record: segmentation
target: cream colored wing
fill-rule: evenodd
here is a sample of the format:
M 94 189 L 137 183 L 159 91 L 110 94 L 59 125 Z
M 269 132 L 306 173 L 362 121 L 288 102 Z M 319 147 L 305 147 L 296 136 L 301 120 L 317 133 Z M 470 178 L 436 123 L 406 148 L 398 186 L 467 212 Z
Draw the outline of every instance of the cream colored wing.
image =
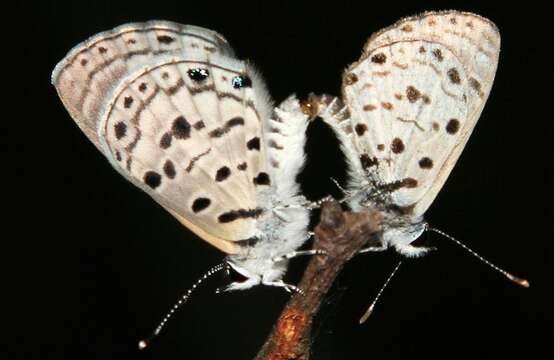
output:
M 334 129 L 342 129 L 342 136 L 350 139 L 361 164 L 357 171 L 363 168 L 364 174 L 355 174 L 354 178 L 369 177 L 375 186 L 383 186 L 392 193 L 392 205 L 417 216 L 425 212 L 446 180 L 468 139 L 479 117 L 491 89 L 498 61 L 500 38 L 497 29 L 490 21 L 473 14 L 450 11 L 426 14 L 402 20 L 393 26 L 373 35 L 365 46 L 362 58 L 347 69 L 343 79 L 343 99 L 350 112 L 350 119 L 340 123 L 331 121 Z
M 225 39 L 216 32 L 191 25 L 185 25 L 164 21 L 152 21 L 143 23 L 133 23 L 120 26 L 112 30 L 100 33 L 73 48 L 57 65 L 52 74 L 52 83 L 56 88 L 63 103 L 79 126 L 91 141 L 98 147 L 97 123 L 105 109 L 105 101 L 110 98 L 115 87 L 126 77 L 141 68 L 166 57 L 181 54 L 195 55 L 199 60 L 206 60 L 210 54 L 220 54 L 232 56 L 233 52 Z
M 261 120 L 270 117 L 271 105 L 263 83 L 245 63 L 222 55 L 216 46 L 223 41 L 217 36 L 208 39 L 207 32 L 201 31 L 204 43 L 164 52 L 153 45 L 164 47 L 180 41 L 198 40 L 197 36 L 191 36 L 190 27 L 184 27 L 186 34 L 169 42 L 165 29 L 160 36 L 159 29 L 129 32 L 114 29 L 114 39 L 103 40 L 109 33 L 103 34 L 93 46 L 90 40 L 81 52 L 72 51 L 54 71 L 53 80 L 64 103 L 76 121 L 122 175 L 146 192 L 197 235 L 227 253 L 236 253 L 241 250 L 237 242 L 260 235 L 256 225 L 257 219 L 265 210 L 256 197 L 261 188 L 269 188 L 271 182 L 266 167 Z M 121 53 L 90 69 L 88 74 L 79 69 L 83 54 L 90 54 L 86 61 L 100 61 L 91 59 L 92 55 L 114 53 L 131 39 L 141 44 L 140 37 L 151 46 L 143 53 L 154 52 L 150 57 L 129 65 L 134 56 L 129 57 Z M 99 51 L 100 46 L 108 51 Z

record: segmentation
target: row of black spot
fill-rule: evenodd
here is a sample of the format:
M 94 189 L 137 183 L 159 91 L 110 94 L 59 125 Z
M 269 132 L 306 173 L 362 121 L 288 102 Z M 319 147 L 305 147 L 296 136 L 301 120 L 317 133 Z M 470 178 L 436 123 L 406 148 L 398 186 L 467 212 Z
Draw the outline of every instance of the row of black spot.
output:
M 165 149 L 170 148 L 172 141 L 173 136 L 178 139 L 188 139 L 191 135 L 191 128 L 198 130 L 205 128 L 205 123 L 201 120 L 191 125 L 183 116 L 179 116 L 173 121 L 171 130 L 163 135 L 160 140 L 160 148 Z M 234 117 L 226 122 L 224 126 L 210 131 L 209 136 L 215 138 L 220 137 L 229 132 L 232 127 L 244 125 L 244 119 L 241 117 Z M 117 127 L 116 130 L 116 137 L 117 135 Z
M 445 127 L 446 132 L 451 135 L 453 135 L 457 133 L 459 129 L 460 125 L 459 119 L 451 118 Z M 354 127 L 355 132 L 358 136 L 362 136 L 368 131 L 368 127 L 366 124 L 362 123 L 357 123 Z M 438 131 L 439 127 L 438 123 L 433 123 L 433 129 Z M 403 150 L 403 144 L 401 149 Z
M 147 171 L 144 176 L 144 181 L 147 185 L 153 189 L 157 188 L 161 183 L 161 175 L 154 171 Z M 216 182 L 221 182 L 227 179 L 231 174 L 231 169 L 227 166 L 222 166 L 217 170 L 214 178 Z M 171 160 L 167 160 L 163 166 L 163 170 L 166 176 L 171 179 L 174 179 L 176 175 L 176 170 L 174 164 Z M 260 172 L 257 176 L 253 178 L 253 183 L 256 185 L 270 185 L 270 179 L 268 174 L 264 172 Z M 237 166 L 238 170 L 242 171 L 246 170 L 247 166 L 245 161 Z
M 188 70 L 187 73 L 190 79 L 197 83 L 201 83 L 209 77 L 209 73 L 208 69 L 204 68 L 194 68 Z M 237 75 L 231 79 L 231 85 L 236 89 L 252 87 L 252 82 L 251 78 L 247 75 Z
M 369 168 L 378 165 L 379 161 L 377 157 L 370 157 L 366 154 L 362 154 L 360 157 L 360 162 L 362 166 L 362 168 L 367 170 Z M 418 163 L 421 169 L 430 169 L 432 168 L 434 164 L 432 159 L 428 157 L 422 157 L 419 161 Z

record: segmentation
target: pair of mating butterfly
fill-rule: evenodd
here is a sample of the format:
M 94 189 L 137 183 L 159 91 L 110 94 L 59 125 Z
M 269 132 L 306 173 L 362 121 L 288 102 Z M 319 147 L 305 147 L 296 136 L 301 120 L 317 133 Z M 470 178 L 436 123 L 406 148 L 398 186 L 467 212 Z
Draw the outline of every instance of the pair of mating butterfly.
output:
M 364 249 L 373 252 L 392 247 L 405 256 L 420 256 L 429 249 L 410 245 L 426 230 L 434 230 L 423 221 L 423 216 L 449 175 L 480 115 L 491 88 L 497 66 L 500 42 L 498 30 L 492 22 L 474 14 L 449 11 L 428 13 L 403 20 L 373 35 L 365 45 L 361 59 L 348 67 L 343 76 L 342 98 L 314 97 L 308 102 L 299 102 L 293 95 L 274 108 L 262 80 L 249 64 L 234 58 L 232 49 L 221 35 L 203 28 L 158 21 L 125 25 L 97 35 L 74 48 L 54 69 L 52 80 L 64 104 L 81 129 L 122 175 L 151 196 L 196 235 L 228 254 L 225 263 L 212 268 L 200 281 L 229 266 L 245 277 L 246 281 L 231 283 L 226 290 L 246 289 L 258 284 L 284 287 L 288 290 L 299 290 L 281 280 L 290 257 L 318 251 L 296 251 L 308 238 L 309 203 L 300 193 L 296 177 L 304 163 L 305 131 L 311 118 L 319 116 L 335 131 L 347 161 L 349 172 L 346 200 L 353 211 L 379 211 L 383 217 L 381 247 Z M 187 299 L 196 284 L 156 328 L 156 335 L 177 307 Z M 527 282 L 487 263 L 524 287 Z

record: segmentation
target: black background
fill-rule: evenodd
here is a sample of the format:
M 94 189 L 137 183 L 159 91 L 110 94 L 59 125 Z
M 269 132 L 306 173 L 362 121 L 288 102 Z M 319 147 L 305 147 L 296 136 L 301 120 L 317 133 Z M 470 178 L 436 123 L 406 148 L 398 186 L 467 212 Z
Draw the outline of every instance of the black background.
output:
M 277 103 L 294 91 L 302 97 L 309 92 L 338 94 L 342 69 L 357 59 L 368 36 L 400 18 L 427 10 L 451 8 L 475 12 L 493 20 L 501 30 L 502 50 L 495 85 L 477 126 L 453 173 L 425 217 L 431 224 L 452 234 L 495 263 L 530 280 L 531 289 L 517 287 L 446 240 L 431 235 L 429 239 L 440 251 L 402 267 L 368 322 L 361 327 L 356 322 L 395 264 L 394 253 L 356 257 L 344 270 L 321 311 L 313 342 L 313 359 L 482 358 L 542 359 L 554 339 L 552 318 L 553 218 L 553 88 L 551 38 L 553 34 L 545 9 L 526 2 L 515 5 L 479 4 L 466 1 L 405 2 L 391 1 L 288 3 L 275 1 L 252 3 L 234 0 L 219 4 L 206 1 L 71 1 L 19 2 L 3 15 L 12 24 L 4 35 L 8 98 L 2 130 L 4 229 L 5 298 L 11 300 L 4 325 L 9 342 L 16 345 L 7 358 L 106 359 L 250 359 L 257 352 L 289 295 L 279 289 L 259 287 L 243 292 L 214 295 L 214 288 L 229 281 L 220 276 L 198 292 L 147 352 L 137 351 L 137 339 L 149 334 L 177 297 L 209 267 L 221 261 L 223 255 L 190 233 L 145 195 L 121 178 L 72 122 L 49 82 L 50 71 L 69 49 L 93 34 L 133 20 L 165 19 L 215 29 L 227 38 L 241 58 L 249 58 L 260 68 Z M 305 194 L 312 199 L 338 193 L 328 177 L 344 180 L 342 157 L 331 133 L 318 121 L 309 128 L 308 165 L 300 178 Z M 296 283 L 306 262 L 295 260 L 286 279 Z

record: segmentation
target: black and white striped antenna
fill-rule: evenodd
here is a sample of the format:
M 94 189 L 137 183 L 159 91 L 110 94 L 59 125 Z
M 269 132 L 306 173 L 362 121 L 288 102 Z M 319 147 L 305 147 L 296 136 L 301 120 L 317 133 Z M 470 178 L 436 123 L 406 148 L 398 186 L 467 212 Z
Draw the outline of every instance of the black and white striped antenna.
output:
M 493 269 L 506 277 L 513 282 L 525 288 L 529 288 L 530 284 L 526 279 L 518 277 L 502 269 L 486 259 L 452 236 L 440 230 L 431 227 L 427 224 L 426 229 L 428 231 L 434 232 L 450 240 L 456 244 L 461 247 L 475 257 Z
M 216 273 L 226 268 L 228 264 L 222 263 L 215 266 L 210 269 L 200 278 L 187 291 L 175 304 L 166 314 L 154 331 L 151 336 L 145 339 L 140 340 L 138 344 L 139 349 L 142 350 L 149 346 L 150 342 L 156 337 L 158 336 L 167 323 L 178 309 L 187 302 L 191 295 L 197 287 L 210 277 Z

